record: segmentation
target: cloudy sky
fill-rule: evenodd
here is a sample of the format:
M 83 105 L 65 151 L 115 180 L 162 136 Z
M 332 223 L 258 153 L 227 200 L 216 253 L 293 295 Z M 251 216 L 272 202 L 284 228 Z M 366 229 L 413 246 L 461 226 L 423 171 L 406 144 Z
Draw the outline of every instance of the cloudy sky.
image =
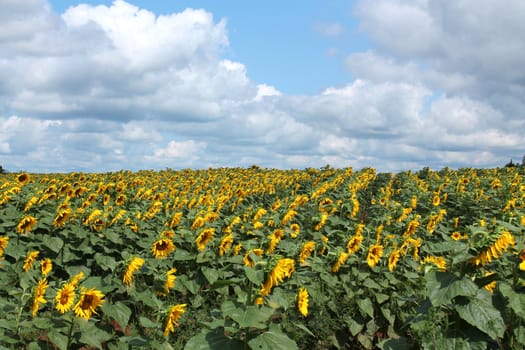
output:
M 381 171 L 430 168 L 489 167 L 502 166 L 511 159 L 520 163 L 525 151 L 525 4 L 522 0 L 468 0 L 446 1 L 415 0 L 339 1 L 249 1 L 117 0 L 0 0 L 0 165 L 11 171 L 52 172 L 198 168 L 257 165 L 274 168 L 341 167 L 373 167 Z

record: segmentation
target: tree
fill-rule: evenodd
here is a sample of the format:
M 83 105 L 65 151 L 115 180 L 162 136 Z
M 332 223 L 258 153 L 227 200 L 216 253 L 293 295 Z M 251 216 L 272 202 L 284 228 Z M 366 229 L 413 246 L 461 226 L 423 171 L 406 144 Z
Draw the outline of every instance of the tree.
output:
M 0 164 L 0 174 L 6 173 L 6 172 Z

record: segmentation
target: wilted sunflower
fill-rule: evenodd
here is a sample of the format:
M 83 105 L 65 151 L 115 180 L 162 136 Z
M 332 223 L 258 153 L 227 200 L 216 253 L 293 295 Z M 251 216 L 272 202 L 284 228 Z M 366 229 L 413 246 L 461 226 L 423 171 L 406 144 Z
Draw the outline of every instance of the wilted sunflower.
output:
M 295 263 L 293 259 L 285 258 L 281 258 L 277 263 L 268 276 L 261 289 L 261 295 L 265 296 L 270 294 L 272 288 L 283 282 L 285 278 L 290 278 L 294 271 Z
M 503 231 L 499 238 L 490 246 L 482 250 L 480 254 L 474 258 L 469 261 L 476 266 L 482 265 L 483 266 L 492 261 L 493 258 L 497 259 L 502 252 L 507 251 L 509 246 L 514 246 L 515 244 L 514 236 L 508 231 Z
M 39 255 L 39 251 L 31 251 L 27 256 L 24 262 L 23 269 L 26 272 L 28 272 L 31 268 L 32 267 L 34 262 L 38 256 Z
M 175 246 L 171 240 L 167 238 L 161 238 L 153 243 L 152 248 L 151 250 L 154 257 L 157 258 L 166 258 L 171 252 L 175 250 Z
M 46 277 L 52 270 L 52 262 L 50 258 L 46 258 L 40 262 L 41 268 L 41 272 L 44 277 Z
M 164 290 L 166 294 L 169 293 L 170 289 L 174 288 L 176 278 L 175 274 L 177 270 L 176 268 L 171 268 L 173 269 L 168 270 L 166 274 L 166 280 L 164 284 Z
M 123 278 L 123 282 L 124 284 L 130 286 L 133 281 L 133 275 L 136 271 L 140 269 L 144 263 L 144 259 L 143 259 L 139 257 L 134 257 L 129 264 L 124 274 Z
M 74 311 L 77 317 L 80 317 L 87 320 L 93 315 L 91 314 L 96 314 L 96 308 L 103 304 L 104 300 L 104 295 L 100 291 L 93 289 L 95 288 L 90 289 L 82 288 L 81 296 L 80 296 L 79 300 L 75 306 Z
M 70 310 L 73 305 L 75 297 L 75 286 L 71 283 L 65 283 L 63 287 L 57 292 L 55 299 L 55 309 L 62 314 Z
M 40 280 L 35 288 L 32 311 L 32 317 L 35 317 L 41 304 L 45 304 L 46 303 L 46 299 L 44 298 L 46 290 L 49 286 L 46 279 L 45 278 Z
M 308 313 L 309 297 L 308 291 L 304 288 L 300 288 L 298 293 L 297 302 L 297 306 L 299 310 L 303 317 L 307 317 Z
M 382 256 L 383 252 L 383 248 L 380 244 L 376 244 L 372 246 L 371 246 L 369 250 L 367 258 L 367 262 L 370 268 L 373 268 L 380 260 Z
M 313 241 L 309 241 L 305 243 L 304 243 L 299 256 L 298 260 L 300 264 L 304 264 L 307 258 L 310 257 L 315 248 L 316 243 Z
M 233 243 L 233 236 L 232 234 L 228 234 L 224 236 L 219 246 L 219 256 L 223 256 L 231 247 Z
M 24 217 L 23 217 L 19 223 L 18 224 L 16 228 L 17 233 L 22 234 L 26 234 L 32 231 L 36 225 L 38 220 L 34 217 L 29 215 Z
M 174 306 L 170 309 L 170 310 L 166 323 L 165 329 L 164 332 L 164 336 L 168 336 L 170 332 L 173 332 L 175 327 L 178 326 L 178 322 L 181 316 L 185 313 L 186 309 L 186 304 L 179 304 Z
M 397 264 L 401 256 L 401 251 L 396 249 L 390 255 L 388 259 L 388 268 L 390 272 L 392 272 Z
M 337 260 L 332 267 L 332 269 L 331 269 L 333 273 L 337 273 L 341 267 L 345 263 L 349 256 L 350 255 L 346 252 L 341 252 Z
M 215 232 L 215 228 L 207 228 L 202 230 L 196 239 L 195 242 L 199 251 L 201 251 L 205 250 L 206 246 L 211 240 L 213 237 Z
M 4 236 L 0 237 L 0 256 L 4 255 L 3 254 L 3 253 L 7 247 L 9 239 L 9 237 L 7 236 Z

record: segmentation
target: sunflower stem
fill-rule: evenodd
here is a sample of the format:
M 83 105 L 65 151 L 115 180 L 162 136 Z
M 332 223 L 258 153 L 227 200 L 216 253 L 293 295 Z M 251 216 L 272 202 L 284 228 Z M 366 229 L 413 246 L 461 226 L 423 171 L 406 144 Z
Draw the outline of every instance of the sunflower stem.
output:
M 66 348 L 69 349 L 71 344 L 72 335 L 75 322 L 75 318 L 73 315 L 72 318 L 70 326 L 68 333 L 68 337 L 67 344 Z

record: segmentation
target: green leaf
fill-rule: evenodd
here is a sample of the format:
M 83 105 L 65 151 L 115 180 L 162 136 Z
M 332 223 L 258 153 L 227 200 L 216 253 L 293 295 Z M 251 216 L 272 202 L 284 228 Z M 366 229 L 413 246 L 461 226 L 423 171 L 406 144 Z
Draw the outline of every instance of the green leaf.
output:
M 210 284 L 212 284 L 218 280 L 219 276 L 219 272 L 215 269 L 203 266 L 202 268 L 201 266 L 201 271 Z
M 130 317 L 132 313 L 131 309 L 121 302 L 118 302 L 114 304 L 105 303 L 102 307 L 104 314 L 114 319 L 119 325 L 124 330 L 128 324 Z
M 270 331 L 263 333 L 247 342 L 252 349 L 263 350 L 291 350 L 298 349 L 298 347 L 294 340 L 293 340 L 283 333 L 274 331 Z
M 315 336 L 312 331 L 311 331 L 304 325 L 302 323 L 294 322 L 294 326 L 304 331 L 309 335 L 313 337 L 315 337 Z
M 48 333 L 48 337 L 51 342 L 61 350 L 68 350 L 67 346 L 68 344 L 68 337 L 65 335 L 54 330 L 52 330 Z
M 104 255 L 100 253 L 96 253 L 94 257 L 98 265 L 104 270 L 106 270 L 113 271 L 117 265 L 117 264 L 116 260 L 112 257 L 108 255 Z
M 211 331 L 204 331 L 189 339 L 184 348 L 186 350 L 220 350 L 224 349 L 239 350 L 244 350 L 244 342 L 225 336 L 223 331 L 221 328 Z
M 450 303 L 453 298 L 459 296 L 474 296 L 477 292 L 478 288 L 476 284 L 466 277 L 461 279 L 455 275 L 447 272 L 430 272 L 425 275 L 428 294 L 429 299 L 433 306 L 439 306 L 445 304 Z
M 456 309 L 460 317 L 467 322 L 478 329 L 487 334 L 494 339 L 503 337 L 505 330 L 505 323 L 499 311 L 490 303 L 484 300 L 476 298 L 470 298 L 469 302 L 464 305 L 456 305 Z
M 183 249 L 179 248 L 178 248 L 172 253 L 173 254 L 169 257 L 175 261 L 180 261 L 195 260 L 195 255 Z
M 406 350 L 410 349 L 410 347 L 407 339 L 403 337 L 402 337 L 398 339 L 386 339 L 377 344 L 378 347 L 383 350 Z
M 143 316 L 140 316 L 139 319 L 139 324 L 143 327 L 150 328 L 154 328 L 158 326 L 158 324 L 150 320 L 150 319 Z
M 63 240 L 58 237 L 46 237 L 45 241 L 44 239 L 43 242 L 45 246 L 46 246 L 54 252 L 57 253 L 60 251 L 64 244 Z
M 361 332 L 364 327 L 364 324 L 357 321 L 353 319 L 350 319 L 346 321 L 346 322 L 352 335 L 355 336 L 360 332 Z
M 273 313 L 273 309 L 265 306 L 260 307 L 258 306 L 248 306 L 246 307 L 242 306 L 238 307 L 231 301 L 225 301 L 221 306 L 221 310 L 225 316 L 231 317 L 234 321 L 238 323 L 241 328 L 253 327 L 254 328 L 263 329 L 267 327 L 266 324 L 262 323 L 267 321 L 271 317 Z
M 498 287 L 501 293 L 504 297 L 508 299 L 508 304 L 513 311 L 519 316 L 525 320 L 525 311 L 524 307 L 525 303 L 525 294 L 519 294 L 514 291 L 511 286 L 505 283 L 499 283 Z
M 374 312 L 373 305 L 370 299 L 368 298 L 364 298 L 366 299 L 358 299 L 357 302 L 358 306 L 360 310 L 364 317 L 365 314 L 371 317 L 372 319 L 374 316 Z
M 262 270 L 257 270 L 253 268 L 245 266 L 244 265 L 244 270 L 247 277 L 251 282 L 258 286 L 262 284 L 264 278 L 264 274 Z
M 112 338 L 112 334 L 96 326 L 88 321 L 79 320 L 80 329 L 81 333 L 80 340 L 81 343 L 99 348 L 102 348 L 102 343 L 111 339 Z

